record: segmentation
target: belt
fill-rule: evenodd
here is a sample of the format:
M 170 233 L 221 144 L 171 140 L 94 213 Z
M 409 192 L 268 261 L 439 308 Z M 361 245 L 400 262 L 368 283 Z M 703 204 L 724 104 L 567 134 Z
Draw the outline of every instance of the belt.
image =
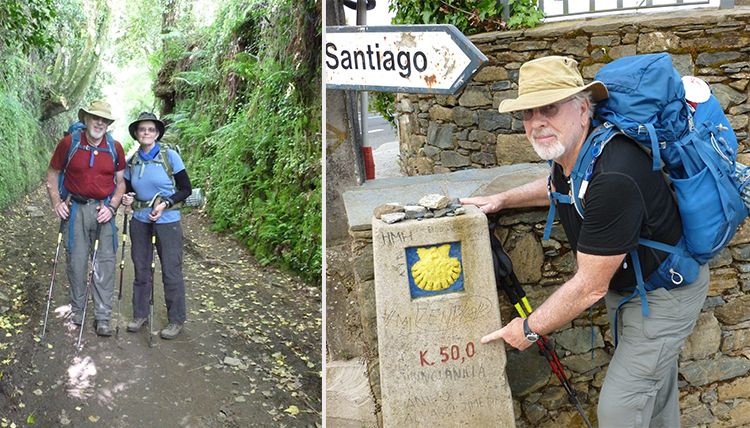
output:
M 79 204 L 87 204 L 85 205 L 93 204 L 97 204 L 105 201 L 101 199 L 86 198 L 88 197 L 76 194 L 71 194 L 71 200 Z

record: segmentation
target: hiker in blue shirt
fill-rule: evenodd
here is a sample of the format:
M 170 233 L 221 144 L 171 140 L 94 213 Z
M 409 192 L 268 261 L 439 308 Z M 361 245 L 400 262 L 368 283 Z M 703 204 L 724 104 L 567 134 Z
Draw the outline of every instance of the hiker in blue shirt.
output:
M 123 199 L 123 204 L 134 208 L 130 231 L 132 246 L 131 253 L 135 274 L 133 286 L 133 319 L 127 326 L 128 332 L 138 332 L 148 320 L 150 296 L 152 292 L 151 265 L 153 251 L 151 239 L 154 232 L 156 238 L 156 249 L 161 265 L 168 324 L 160 333 L 161 338 L 169 340 L 176 338 L 181 331 L 186 318 L 185 287 L 182 273 L 183 251 L 183 235 L 180 212 L 175 205 L 185 200 L 192 193 L 191 183 L 179 154 L 174 150 L 162 148 L 159 143 L 165 132 L 165 126 L 153 113 L 143 112 L 129 127 L 130 135 L 139 142 L 140 148 L 129 161 L 124 175 L 127 192 Z
M 482 338 L 483 344 L 500 338 L 521 351 L 534 343 L 536 334 L 548 334 L 564 326 L 603 297 L 606 303 L 611 330 L 618 340 L 599 398 L 598 419 L 601 427 L 674 427 L 680 425 L 678 379 L 678 358 L 682 345 L 693 329 L 708 291 L 709 270 L 706 264 L 700 266 L 697 280 L 672 289 L 660 288 L 646 292 L 650 316 L 643 316 L 640 299 L 631 299 L 620 306 L 615 330 L 615 313 L 622 300 L 632 295 L 636 277 L 631 251 L 637 251 L 643 278 L 649 279 L 669 253 L 639 245 L 639 237 L 675 246 L 682 237 L 682 224 L 677 205 L 660 171 L 652 171 L 652 157 L 631 139 L 618 134 L 603 149 L 594 167 L 585 197 L 585 216 L 579 215 L 574 205 L 557 203 L 557 211 L 571 247 L 575 251 L 578 268 L 576 273 L 527 318 L 514 318 L 502 328 Z M 585 141 L 591 132 L 596 103 L 609 97 L 607 88 L 598 80 L 585 86 L 575 60 L 556 55 L 527 62 L 520 68 L 518 98 L 501 101 L 500 113 L 513 112 L 523 123 L 527 137 L 541 158 L 553 162 L 550 180 L 546 177 L 505 192 L 486 197 L 464 198 L 461 203 L 477 205 L 485 214 L 505 209 L 549 205 L 548 190 L 564 195 L 573 194 L 570 177 Z

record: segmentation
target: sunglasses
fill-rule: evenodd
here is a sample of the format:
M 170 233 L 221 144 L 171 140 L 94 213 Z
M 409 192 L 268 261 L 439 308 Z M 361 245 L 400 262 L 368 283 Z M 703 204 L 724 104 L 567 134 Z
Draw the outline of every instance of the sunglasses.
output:
M 513 113 L 514 118 L 525 121 L 529 121 L 533 119 L 535 110 L 538 110 L 541 115 L 547 118 L 552 118 L 558 114 L 559 108 L 561 105 L 573 100 L 572 98 L 566 100 L 557 102 L 534 109 L 528 109 L 517 111 Z
M 108 125 L 112 123 L 113 121 L 104 118 L 96 115 L 90 115 L 92 122 L 100 122 L 106 124 L 104 125 Z

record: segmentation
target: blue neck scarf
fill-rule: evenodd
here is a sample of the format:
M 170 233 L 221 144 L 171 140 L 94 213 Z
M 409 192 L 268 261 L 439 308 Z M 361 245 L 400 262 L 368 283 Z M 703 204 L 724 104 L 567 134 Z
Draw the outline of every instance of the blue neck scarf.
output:
M 159 153 L 160 147 L 158 142 L 156 142 L 154 146 L 150 151 L 148 154 L 145 154 L 142 149 L 143 148 L 139 148 L 138 151 L 140 158 L 144 161 L 148 161 L 153 160 L 158 153 Z

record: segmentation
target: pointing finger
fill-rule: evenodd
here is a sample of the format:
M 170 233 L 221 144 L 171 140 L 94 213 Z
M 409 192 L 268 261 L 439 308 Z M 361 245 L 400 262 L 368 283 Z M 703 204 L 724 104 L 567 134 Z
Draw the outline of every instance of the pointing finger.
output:
M 502 336 L 503 329 L 501 329 L 484 336 L 484 337 L 480 338 L 482 343 L 487 343 L 494 340 L 500 339 L 504 336 Z

